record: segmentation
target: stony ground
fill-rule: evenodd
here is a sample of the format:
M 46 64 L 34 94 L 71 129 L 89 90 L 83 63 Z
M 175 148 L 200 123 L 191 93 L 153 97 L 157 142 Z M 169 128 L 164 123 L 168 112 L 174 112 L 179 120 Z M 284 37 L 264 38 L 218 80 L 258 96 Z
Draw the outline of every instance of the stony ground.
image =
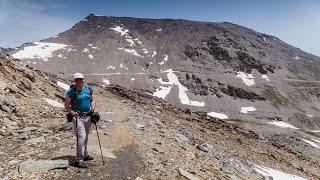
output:
M 95 160 L 87 163 L 88 168 L 78 170 L 74 165 L 74 159 L 76 139 L 73 133 L 72 126 L 66 123 L 64 108 L 54 107 L 42 98 L 48 98 L 63 102 L 65 92 L 56 84 L 57 80 L 65 81 L 49 74 L 31 71 L 30 69 L 18 67 L 15 63 L 1 59 L 0 74 L 0 120 L 0 179 L 145 179 L 259 179 L 270 179 L 259 174 L 255 169 L 257 165 L 271 168 L 310 179 L 320 179 L 319 162 L 319 152 L 306 145 L 302 147 L 296 144 L 303 144 L 292 134 L 285 136 L 287 132 L 283 131 L 272 136 L 265 136 L 241 129 L 235 125 L 213 118 L 208 117 L 205 113 L 191 111 L 187 109 L 180 109 L 161 100 L 139 91 L 133 91 L 118 87 L 109 87 L 105 88 L 94 86 L 97 109 L 102 117 L 98 125 L 98 132 L 102 148 L 103 160 L 100 151 L 96 127 L 92 126 L 88 148 Z
M 254 169 L 255 165 L 269 167 L 311 179 L 320 179 L 319 163 L 313 162 L 306 157 L 301 157 L 294 153 L 282 148 L 278 147 L 268 140 L 251 132 L 242 131 L 231 125 L 215 119 L 205 118 L 198 114 L 184 111 L 157 100 L 148 99 L 148 94 L 139 98 L 139 93 L 119 89 L 103 89 L 95 87 L 96 92 L 97 106 L 102 118 L 98 125 L 98 130 L 103 152 L 105 165 L 102 162 L 96 130 L 94 125 L 90 134 L 89 151 L 95 160 L 87 163 L 89 169 L 78 169 L 73 166 L 76 140 L 70 125 L 67 124 L 62 112 L 37 119 L 35 114 L 34 119 L 21 121 L 12 129 L 10 134 L 3 137 L 0 145 L 2 178 L 7 179 L 130 179 L 259 179 L 267 178 L 258 174 Z M 44 160 L 62 160 L 67 159 L 68 165 L 62 165 L 60 169 L 55 169 L 48 171 L 37 170 L 39 166 L 45 166 Z M 35 101 L 29 105 L 36 107 L 42 104 Z M 25 160 L 29 165 L 29 169 L 24 165 Z M 43 161 L 40 165 L 34 163 Z M 62 111 L 58 108 L 53 111 Z

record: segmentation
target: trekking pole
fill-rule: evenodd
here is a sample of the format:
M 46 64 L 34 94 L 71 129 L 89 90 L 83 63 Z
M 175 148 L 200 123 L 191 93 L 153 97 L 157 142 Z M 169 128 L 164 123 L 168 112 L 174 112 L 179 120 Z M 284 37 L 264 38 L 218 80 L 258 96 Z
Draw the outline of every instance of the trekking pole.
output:
M 100 141 L 99 136 L 98 130 L 96 122 L 94 122 L 94 123 L 96 127 L 97 135 L 100 149 L 102 161 L 103 163 L 103 167 L 105 165 L 102 152 L 101 145 Z
M 77 142 L 76 146 L 77 148 L 76 147 L 77 151 L 77 166 L 78 172 L 77 170 L 78 174 L 80 172 L 79 165 L 79 160 L 80 162 L 79 157 L 79 151 L 78 147 L 79 149 L 78 145 L 79 141 L 78 135 L 79 137 L 78 132 L 78 124 L 77 120 L 78 122 L 78 117 L 76 117 L 76 136 Z

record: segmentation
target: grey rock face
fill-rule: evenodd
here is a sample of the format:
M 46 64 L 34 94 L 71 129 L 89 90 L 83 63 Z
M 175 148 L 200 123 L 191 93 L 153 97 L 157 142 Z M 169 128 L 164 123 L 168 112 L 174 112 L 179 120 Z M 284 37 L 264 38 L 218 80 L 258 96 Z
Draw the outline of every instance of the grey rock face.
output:
M 20 164 L 19 169 L 20 173 L 21 173 L 40 172 L 55 169 L 67 168 L 69 165 L 69 161 L 67 160 L 37 160 L 39 161 L 30 160 L 30 159 L 21 163 Z
M 0 108 L 4 111 L 5 111 L 9 113 L 15 112 L 16 110 L 16 97 L 11 95 L 7 96 L 0 96 Z

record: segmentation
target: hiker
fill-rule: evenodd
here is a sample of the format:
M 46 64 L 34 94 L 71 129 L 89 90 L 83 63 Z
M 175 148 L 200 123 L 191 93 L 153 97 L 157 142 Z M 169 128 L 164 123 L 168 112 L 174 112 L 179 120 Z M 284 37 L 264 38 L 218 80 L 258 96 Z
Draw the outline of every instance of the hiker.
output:
M 65 107 L 68 112 L 73 116 L 72 120 L 75 134 L 77 138 L 77 150 L 76 154 L 77 160 L 76 165 L 81 168 L 86 168 L 86 165 L 82 162 L 95 159 L 89 155 L 87 149 L 88 138 L 91 126 L 91 115 L 95 110 L 95 101 L 93 98 L 93 90 L 91 87 L 84 83 L 84 78 L 83 74 L 79 73 L 74 73 L 74 84 L 70 86 L 70 89 L 68 90 L 65 102 Z

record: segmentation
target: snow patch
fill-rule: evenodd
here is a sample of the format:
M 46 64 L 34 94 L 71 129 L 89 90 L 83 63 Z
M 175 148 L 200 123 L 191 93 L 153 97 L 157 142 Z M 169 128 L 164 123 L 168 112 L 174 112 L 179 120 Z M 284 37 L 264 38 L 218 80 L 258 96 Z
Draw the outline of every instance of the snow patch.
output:
M 126 39 L 126 42 L 127 40 L 130 44 L 130 46 L 134 46 L 135 44 L 133 40 L 131 39 Z
M 170 92 L 170 91 L 173 86 L 173 85 L 177 85 L 179 89 L 179 93 L 178 95 L 181 103 L 183 104 L 195 106 L 199 106 L 201 107 L 205 106 L 205 103 L 203 102 L 194 101 L 190 100 L 189 99 L 186 93 L 186 92 L 188 89 L 182 85 L 179 81 L 177 76 L 172 72 L 175 72 L 171 69 L 169 69 L 165 71 L 162 72 L 166 72 L 168 73 L 167 76 L 169 80 L 169 82 L 165 82 L 160 78 L 161 79 L 157 79 L 161 84 L 165 84 L 170 86 L 168 87 L 164 87 L 160 86 L 160 89 L 157 89 L 157 91 L 153 93 L 153 96 L 156 96 L 164 99 Z
M 153 59 L 155 55 L 156 57 L 157 52 L 155 51 L 153 51 L 152 57 Z
M 319 140 L 312 138 L 311 137 L 312 140 L 318 143 L 320 143 L 320 140 Z
M 168 59 L 168 55 L 166 54 L 164 54 L 164 61 L 167 61 Z
M 57 85 L 62 88 L 66 90 L 69 90 L 70 86 L 62 82 L 58 81 L 57 80 Z
M 293 58 L 297 60 L 301 59 L 299 56 L 296 56 Z
M 115 67 L 110 65 L 106 68 L 109 69 L 115 69 Z
M 309 132 L 320 133 L 320 130 L 312 130 Z
M 278 121 L 274 121 L 270 122 L 267 123 L 275 125 L 277 126 L 286 128 L 299 129 L 299 128 L 293 126 L 287 123 L 282 122 Z
M 129 49 L 123 48 L 119 48 L 117 49 L 124 50 L 127 52 L 139 57 L 143 57 L 141 55 L 137 53 L 135 49 Z
M 221 119 L 228 119 L 228 116 L 222 113 L 211 112 L 207 114 L 208 116 L 215 117 Z
M 165 99 L 166 96 L 170 93 L 172 86 L 167 87 L 163 86 L 161 86 L 155 90 L 157 91 L 153 93 L 153 96 L 159 97 L 160 98 Z
M 317 144 L 311 141 L 305 139 L 301 139 L 304 141 L 314 147 L 319 148 L 320 148 Z
M 264 176 L 270 176 L 274 179 L 272 180 L 308 180 L 302 177 L 290 174 L 288 174 L 284 172 L 270 168 L 259 166 L 257 164 L 255 170 L 260 174 Z
M 34 59 L 32 58 L 39 59 L 47 59 L 52 57 L 52 53 L 60 49 L 63 49 L 69 45 L 63 44 L 54 43 L 38 42 L 34 42 L 35 46 L 32 46 L 24 47 L 24 49 L 19 51 L 11 56 L 18 59 Z
M 119 26 L 116 26 L 112 28 L 109 28 L 121 34 L 121 36 L 126 35 L 128 35 L 129 30 L 127 29 L 125 29 Z
M 61 103 L 57 101 L 45 98 L 41 98 L 44 100 L 49 104 L 55 107 L 64 108 L 64 105 Z
M 140 41 L 136 38 L 135 40 L 141 45 L 142 45 L 142 42 Z
M 247 74 L 243 72 L 237 72 L 237 76 L 235 77 L 238 77 L 242 79 L 243 83 L 247 85 L 248 86 L 253 86 L 254 84 L 254 80 L 253 80 L 254 78 L 252 74 Z
M 164 61 L 163 61 L 158 64 L 163 65 L 168 59 L 168 55 L 164 54 Z
M 102 79 L 104 80 L 102 81 L 108 85 L 110 84 L 110 81 L 106 79 Z
M 257 110 L 253 107 L 241 107 L 241 108 L 240 112 L 243 113 L 248 113 L 249 111 L 253 111 Z
M 262 79 L 266 79 L 266 81 L 270 81 L 270 80 L 267 75 L 262 75 Z

